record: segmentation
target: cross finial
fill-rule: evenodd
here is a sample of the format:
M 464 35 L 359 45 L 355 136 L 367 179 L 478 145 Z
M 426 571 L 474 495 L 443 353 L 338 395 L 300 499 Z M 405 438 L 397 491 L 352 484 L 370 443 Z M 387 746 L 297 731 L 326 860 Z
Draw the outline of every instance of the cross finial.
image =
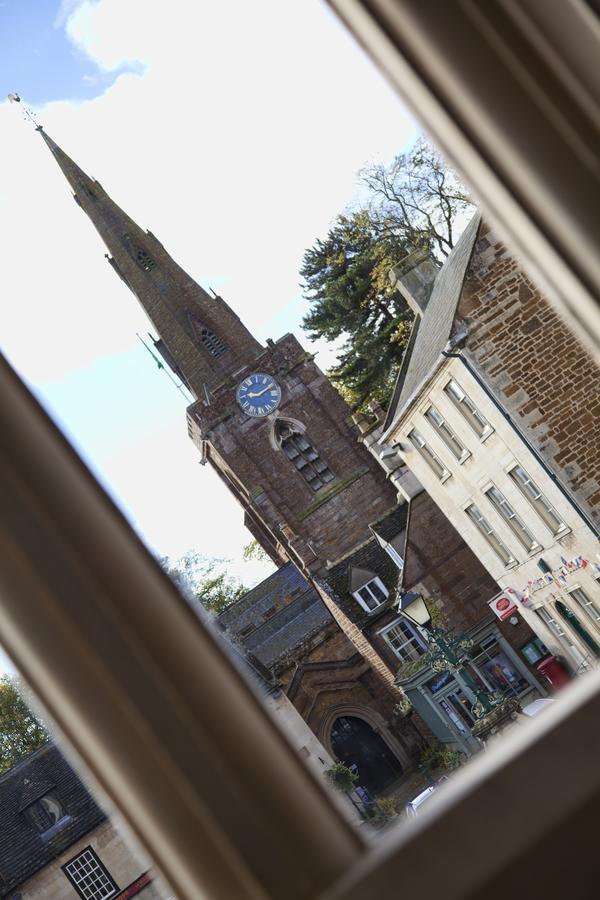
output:
M 42 126 L 38 123 L 32 110 L 23 104 L 20 95 L 17 93 L 8 93 L 8 100 L 12 103 L 16 103 L 21 104 L 21 108 L 24 120 L 32 122 L 36 130 L 42 130 Z

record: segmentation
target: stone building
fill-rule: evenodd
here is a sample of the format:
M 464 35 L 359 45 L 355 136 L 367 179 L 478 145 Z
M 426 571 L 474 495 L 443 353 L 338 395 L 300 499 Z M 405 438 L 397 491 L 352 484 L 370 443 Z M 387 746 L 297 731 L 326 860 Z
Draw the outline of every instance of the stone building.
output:
M 359 743 L 377 724 L 386 749 L 395 756 L 395 774 L 414 768 L 429 734 L 426 728 L 420 736 L 414 723 L 391 722 L 392 711 L 401 697 L 390 669 L 369 638 L 365 603 L 379 614 L 392 606 L 395 582 L 382 587 L 369 567 L 352 565 L 352 555 L 375 541 L 369 524 L 396 514 L 397 494 L 377 462 L 357 438 L 348 406 L 291 333 L 261 346 L 222 298 L 208 294 L 182 270 L 154 235 L 141 229 L 113 202 L 99 182 L 88 177 L 40 127 L 40 133 L 72 188 L 75 200 L 96 227 L 108 250 L 107 260 L 137 298 L 157 331 L 155 346 L 195 399 L 187 411 L 187 431 L 199 450 L 202 462 L 211 465 L 242 507 L 247 527 L 279 567 L 291 562 L 319 594 L 333 620 L 324 626 L 326 639 L 306 659 L 306 676 L 288 685 L 289 696 L 308 721 L 311 717 L 303 699 L 318 662 L 320 683 L 330 678 L 339 700 L 337 715 L 328 703 L 328 729 L 343 720 L 348 743 Z M 346 604 L 346 588 L 340 592 L 343 571 L 348 571 L 354 601 Z M 320 727 L 316 728 L 327 748 L 331 740 Z M 384 752 L 380 740 L 373 740 L 373 753 Z M 339 669 L 345 670 L 341 694 Z
M 155 877 L 149 865 L 135 855 L 55 746 L 49 742 L 0 777 L 0 805 L 2 824 L 0 831 L 0 897 L 14 900 L 102 900 L 138 897 L 142 900 L 167 900 L 169 894 Z
M 499 599 L 499 614 L 521 613 L 542 642 L 575 673 L 595 664 L 600 657 L 600 603 L 598 523 L 600 512 L 600 449 L 593 425 L 600 411 L 600 378 L 597 366 L 485 222 L 477 215 L 470 222 L 441 270 L 422 254 L 414 254 L 396 266 L 392 276 L 416 315 L 391 405 L 381 430 L 366 437 L 371 450 L 399 485 L 408 467 L 478 557 L 503 593 Z

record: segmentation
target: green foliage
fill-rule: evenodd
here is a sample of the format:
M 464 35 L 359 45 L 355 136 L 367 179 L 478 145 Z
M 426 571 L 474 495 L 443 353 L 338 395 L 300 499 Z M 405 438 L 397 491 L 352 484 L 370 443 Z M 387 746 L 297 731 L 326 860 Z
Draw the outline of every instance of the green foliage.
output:
M 369 819 L 370 823 L 374 825 L 385 825 L 400 814 L 403 808 L 403 805 L 399 797 L 379 797 L 371 809 Z
M 210 612 L 217 616 L 245 593 L 246 589 L 239 579 L 227 573 L 226 568 L 229 560 L 211 558 L 205 557 L 195 551 L 189 551 L 173 563 L 168 557 L 161 560 L 161 565 L 183 592 L 194 597 Z
M 464 760 L 464 756 L 458 751 L 438 744 L 427 746 L 421 755 L 421 764 L 428 770 L 438 769 L 453 770 L 459 767 Z
M 358 779 L 358 774 L 354 772 L 342 762 L 338 761 L 326 772 L 326 776 L 332 786 L 337 790 L 344 793 L 348 793 L 352 791 Z
M 23 688 L 18 677 L 3 676 L 0 680 L 0 773 L 5 772 L 36 750 L 50 739 L 48 732 L 43 724 L 32 712 L 23 696 Z
M 270 558 L 266 552 L 261 546 L 255 538 L 244 547 L 243 556 L 244 561 L 253 561 L 266 562 L 270 561 Z
M 390 166 L 374 165 L 362 170 L 361 179 L 368 192 L 364 204 L 338 216 L 325 239 L 320 239 L 305 253 L 301 271 L 304 292 L 312 307 L 302 322 L 311 339 L 323 338 L 330 341 L 345 338 L 338 364 L 328 374 L 349 404 L 356 409 L 364 408 L 367 400 L 374 399 L 386 406 L 392 393 L 394 378 L 410 333 L 412 315 L 405 302 L 389 281 L 389 273 L 394 265 L 416 248 L 426 248 L 439 257 L 445 256 L 453 246 L 455 219 L 471 205 L 457 179 L 430 145 L 421 139 L 408 152 L 397 157 Z

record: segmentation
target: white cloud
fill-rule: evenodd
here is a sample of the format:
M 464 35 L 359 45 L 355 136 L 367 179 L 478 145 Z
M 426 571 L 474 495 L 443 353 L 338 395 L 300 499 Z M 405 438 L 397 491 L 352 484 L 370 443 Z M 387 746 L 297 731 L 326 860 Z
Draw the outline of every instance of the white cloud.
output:
M 413 124 L 388 87 L 327 8 L 314 0 L 287 0 L 149 3 L 145 0 L 85 0 L 80 4 L 63 3 L 61 14 L 74 45 L 105 70 L 115 70 L 126 60 L 141 63 L 141 74 L 121 74 L 101 96 L 86 102 L 55 101 L 38 112 L 47 130 L 142 226 L 150 228 L 184 267 L 205 286 L 215 285 L 249 327 L 262 336 L 278 337 L 283 330 L 281 310 L 289 304 L 298 311 L 298 276 L 302 255 L 355 193 L 355 173 L 369 158 L 390 158 L 413 135 Z M 4 260 L 0 273 L 0 331 L 4 350 L 28 379 L 40 385 L 132 347 L 147 323 L 135 300 L 106 263 L 99 237 L 71 197 L 65 181 L 40 137 L 20 123 L 15 109 L 1 103 L 0 237 Z M 176 554 L 190 547 L 238 558 L 244 540 L 240 511 L 206 469 L 201 469 L 186 436 L 184 420 L 148 435 L 142 413 L 133 403 L 121 450 L 109 456 L 90 441 L 84 450 L 118 492 L 147 539 L 161 552 Z M 81 431 L 75 411 L 67 425 L 77 439 Z M 207 511 L 219 510 L 218 525 L 207 519 Z M 155 390 L 149 368 L 146 391 Z

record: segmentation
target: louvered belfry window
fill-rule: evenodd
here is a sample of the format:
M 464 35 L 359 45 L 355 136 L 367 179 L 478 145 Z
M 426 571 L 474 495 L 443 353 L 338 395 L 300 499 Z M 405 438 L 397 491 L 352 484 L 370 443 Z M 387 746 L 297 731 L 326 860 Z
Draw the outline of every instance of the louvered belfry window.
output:
M 206 327 L 201 327 L 199 330 L 200 340 L 204 346 L 213 357 L 218 358 L 226 351 L 227 347 L 223 340 L 211 330 Z
M 136 247 L 135 252 L 135 259 L 144 271 L 152 271 L 156 266 L 155 261 L 145 249 L 141 247 Z
M 314 491 L 318 491 L 335 477 L 316 449 L 300 431 L 294 429 L 292 425 L 287 423 L 278 423 L 277 436 L 282 450 L 302 475 Z

